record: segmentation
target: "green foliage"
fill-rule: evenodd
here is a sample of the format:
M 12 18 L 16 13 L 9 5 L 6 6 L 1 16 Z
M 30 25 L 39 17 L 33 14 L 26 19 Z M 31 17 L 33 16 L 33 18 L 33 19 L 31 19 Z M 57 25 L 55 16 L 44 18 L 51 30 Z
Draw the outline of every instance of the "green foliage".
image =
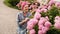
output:
M 16 6 L 16 4 L 20 1 L 18 0 L 5 0 L 4 3 L 5 4 L 10 7 L 18 9 Z
M 48 17 L 49 17 L 51 23 L 54 24 L 54 21 L 55 17 L 59 15 L 59 12 L 57 8 L 56 7 L 52 7 L 52 9 L 51 10 L 46 13 L 48 13 Z
M 41 15 L 41 17 L 43 17 L 47 16 L 47 12 L 45 13 L 46 12 L 42 12 Z
M 58 7 L 52 6 L 52 9 L 51 10 L 47 10 L 49 11 L 45 13 L 43 12 L 41 13 L 42 17 L 48 16 L 49 17 L 49 21 L 53 24 L 54 24 L 54 20 L 56 16 L 60 16 L 60 9 L 56 8 Z M 60 30 L 55 29 L 53 25 L 48 32 L 47 30 L 47 33 L 45 34 L 60 34 Z
M 51 23 L 54 24 L 54 19 L 55 17 L 60 15 L 59 11 L 60 13 L 60 11 L 57 10 L 59 9 L 53 6 L 51 10 L 47 10 L 49 11 L 45 13 L 43 12 L 41 13 L 42 17 L 48 16 Z
M 38 25 L 35 25 L 34 30 L 35 28 L 36 34 L 38 34 Z
M 50 29 L 49 32 L 48 30 L 46 34 L 60 34 L 60 31 L 56 29 Z
M 20 1 L 18 0 L 8 0 L 8 4 L 9 2 L 12 6 L 16 6 L 16 4 Z

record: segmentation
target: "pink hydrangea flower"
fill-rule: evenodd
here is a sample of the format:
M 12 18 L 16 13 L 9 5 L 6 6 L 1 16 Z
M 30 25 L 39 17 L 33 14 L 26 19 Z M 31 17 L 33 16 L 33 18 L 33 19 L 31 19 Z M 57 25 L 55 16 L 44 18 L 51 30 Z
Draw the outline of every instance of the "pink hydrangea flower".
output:
M 41 8 L 45 8 L 46 9 L 48 5 L 48 4 L 45 5 Z
M 34 25 L 38 23 L 38 20 L 34 18 L 32 20 L 31 18 L 29 22 L 28 20 L 28 22 L 33 24 Z
M 34 23 L 32 21 L 28 21 L 27 24 L 28 25 Z
M 39 20 L 39 21 L 38 25 L 42 25 L 46 22 L 43 20 Z
M 54 26 L 56 29 L 60 29 L 60 23 L 55 23 Z
M 39 27 L 39 30 L 43 30 L 41 29 L 45 26 L 42 25 L 39 25 L 38 29 Z
M 47 9 L 43 8 L 39 11 L 43 12 L 47 12 Z
M 34 18 L 33 20 L 32 18 L 33 25 L 36 25 L 38 22 L 38 20 Z
M 26 24 L 28 25 L 34 25 L 33 22 L 29 22 L 29 23 Z
M 47 12 L 47 9 L 44 9 L 44 12 Z
M 58 16 L 57 16 L 54 18 L 58 20 L 60 17 Z
M 56 23 L 60 22 L 60 17 L 58 16 L 56 16 L 54 22 Z
M 44 23 L 45 27 L 49 27 L 48 28 L 52 25 L 51 24 L 48 20 L 46 23 L 45 21 L 45 25 Z
M 33 29 L 34 26 L 32 22 L 28 22 L 27 25 L 27 29 L 29 30 Z
M 38 34 L 43 34 L 42 30 L 40 30 L 39 29 Z
M 38 20 L 36 19 L 29 19 L 31 20 L 27 22 L 27 29 L 30 30 L 38 23 Z
M 51 6 L 48 6 L 48 10 L 52 9 L 51 8 Z
M 56 16 L 54 22 L 55 22 L 54 26 L 56 29 L 60 29 L 60 24 L 59 26 L 60 22 L 60 17 L 58 16 Z
M 43 12 L 44 11 L 41 7 L 40 11 Z
M 33 20 L 34 25 L 36 25 L 38 22 L 38 20 L 36 19 Z
M 39 12 L 36 12 L 34 16 L 34 18 L 39 19 L 40 19 L 41 15 Z
M 46 34 L 46 33 L 49 29 L 50 28 L 44 27 L 43 26 L 42 31 L 43 33 Z
M 48 20 L 49 20 L 48 16 L 44 17 Z
M 29 34 L 35 34 L 35 30 L 33 29 L 31 30 L 30 30 Z
M 27 26 L 27 30 L 30 30 L 34 28 L 30 26 Z
M 34 8 L 35 6 L 36 5 L 31 5 L 30 8 Z
M 44 17 L 42 17 L 39 19 L 44 21 L 43 22 L 49 21 Z
M 39 8 L 38 6 L 38 9 L 42 9 L 43 7 L 44 6 L 40 6 Z
M 34 25 L 33 24 L 29 24 L 28 26 L 27 24 L 27 30 L 29 30 L 33 29 Z
M 55 5 L 56 6 L 59 8 L 60 6 L 60 2 L 56 2 Z
M 60 21 L 60 20 L 54 20 L 55 23 L 59 23 Z
M 36 12 L 40 12 L 38 13 L 43 12 L 39 9 L 36 9 Z
M 54 0 L 50 0 L 49 4 L 50 6 L 56 2 Z

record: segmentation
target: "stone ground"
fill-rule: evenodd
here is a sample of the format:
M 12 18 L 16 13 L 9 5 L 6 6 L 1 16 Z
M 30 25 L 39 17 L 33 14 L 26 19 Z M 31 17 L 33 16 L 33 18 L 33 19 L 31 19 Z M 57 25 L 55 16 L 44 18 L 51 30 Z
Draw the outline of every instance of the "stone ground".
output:
M 4 5 L 3 2 L 5 0 L 0 0 L 0 34 L 16 34 L 17 25 L 16 20 L 16 13 L 17 15 L 18 10 L 10 8 Z

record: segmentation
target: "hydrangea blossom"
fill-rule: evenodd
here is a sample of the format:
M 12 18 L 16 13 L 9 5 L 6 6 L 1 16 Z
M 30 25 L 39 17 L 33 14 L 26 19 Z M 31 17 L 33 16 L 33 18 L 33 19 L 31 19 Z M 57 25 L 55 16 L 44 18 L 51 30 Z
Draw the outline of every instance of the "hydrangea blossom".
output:
M 44 33 L 40 30 L 39 29 L 38 34 L 42 34 Z
M 55 23 L 54 26 L 56 29 L 60 29 L 60 23 Z
M 29 34 L 35 34 L 35 30 L 33 29 L 31 30 L 30 30 Z
M 33 29 L 33 28 L 38 22 L 38 20 L 36 19 L 29 19 L 31 20 L 27 22 L 27 29 L 29 30 Z
M 56 2 L 55 5 L 55 6 L 59 8 L 60 6 L 60 2 Z
M 52 4 L 55 4 L 55 1 L 54 0 L 50 0 L 49 3 L 50 7 Z
M 45 25 L 44 23 L 45 27 L 49 27 L 48 28 L 52 25 L 51 24 L 48 20 L 46 23 L 45 21 Z
M 51 6 L 47 6 L 49 7 L 46 9 L 50 10 L 51 8 Z
M 43 33 L 46 34 L 46 33 L 49 29 L 50 28 L 44 27 L 43 26 L 42 31 Z
M 55 22 L 54 26 L 56 29 L 60 29 L 60 17 L 58 16 L 56 16 L 54 22 Z
M 39 27 L 39 30 L 43 30 L 41 29 L 45 26 L 42 25 L 39 25 L 38 29 Z
M 39 9 L 36 9 L 36 12 L 40 12 L 38 13 L 43 12 Z
M 41 15 L 39 12 L 36 12 L 34 16 L 34 18 L 39 19 L 40 19 Z

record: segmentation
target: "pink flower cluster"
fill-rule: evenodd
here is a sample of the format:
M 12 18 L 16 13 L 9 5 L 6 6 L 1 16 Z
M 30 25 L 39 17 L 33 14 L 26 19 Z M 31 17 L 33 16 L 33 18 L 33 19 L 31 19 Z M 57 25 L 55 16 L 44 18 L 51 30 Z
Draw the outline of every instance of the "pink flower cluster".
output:
M 54 1 L 55 0 L 50 0 L 48 4 L 51 6 L 51 5 L 56 4 L 54 5 L 58 8 L 60 8 L 60 2 Z
M 60 8 L 60 2 L 56 2 L 55 5 L 56 7 Z
M 30 30 L 29 34 L 35 34 L 35 30 L 33 29 L 31 30 Z
M 38 19 L 40 19 L 41 15 L 39 12 L 36 12 L 33 19 L 30 19 L 27 24 L 27 29 L 29 30 L 33 29 L 34 26 L 38 23 Z
M 55 22 L 54 26 L 56 29 L 60 29 L 60 16 L 56 16 L 54 22 Z
M 47 5 L 40 6 L 37 10 L 36 8 L 36 12 L 42 13 L 40 12 L 46 12 L 51 9 L 51 6 L 47 4 Z
M 39 12 L 36 12 L 34 16 L 35 19 L 40 19 L 41 15 Z
M 29 20 L 27 24 L 27 30 L 29 30 L 29 34 L 35 34 L 35 30 L 33 29 L 36 24 L 38 23 L 38 18 L 39 20 L 41 16 L 39 12 L 36 12 L 34 18 Z
M 36 9 L 36 12 L 40 12 L 39 13 L 43 12 L 47 12 L 47 9 Z
M 56 3 L 55 2 L 54 0 L 50 0 L 48 4 L 41 6 L 35 11 L 38 12 L 46 12 L 51 9 L 51 6 Z
M 50 23 L 48 18 L 47 17 L 43 18 L 45 17 L 41 17 L 38 24 L 39 28 L 38 34 L 46 34 L 46 33 L 49 29 L 51 27 L 51 23 Z
M 46 12 L 51 9 L 52 5 L 54 5 L 58 8 L 60 8 L 60 2 L 57 2 L 53 0 L 50 0 L 48 4 L 41 6 L 35 11 L 37 12 L 41 12 L 39 13 L 44 12 Z
M 36 12 L 33 19 L 30 19 L 27 24 L 27 30 L 29 30 L 29 34 L 35 34 L 35 30 L 33 29 L 36 24 L 38 24 L 38 28 L 39 28 L 38 34 L 46 34 L 46 33 L 49 29 L 51 25 L 50 21 L 49 23 L 49 19 L 46 15 L 46 17 L 41 17 L 41 14 L 38 12 Z
M 55 2 L 54 0 L 50 0 L 48 4 L 51 6 L 51 5 L 56 3 Z
M 37 12 L 41 12 L 39 13 L 43 12 L 47 12 L 48 8 L 48 4 L 46 5 L 41 6 L 35 11 Z
M 27 22 L 27 30 L 29 30 L 29 34 L 35 34 L 36 33 L 34 29 L 33 29 L 36 24 L 38 24 L 38 29 L 39 27 L 38 34 L 46 34 L 47 30 L 48 31 L 52 24 L 49 22 L 49 20 L 48 16 L 44 17 L 43 16 L 42 18 L 40 13 L 42 12 L 46 12 L 51 9 L 51 8 L 54 3 L 56 7 L 60 8 L 60 2 L 55 2 L 54 0 L 50 0 L 48 4 L 41 6 L 37 9 L 35 9 L 35 13 L 34 17 Z M 56 29 L 60 29 L 60 17 L 58 16 L 56 16 L 54 22 L 55 22 L 54 26 Z M 28 2 L 24 1 L 22 1 L 16 5 L 19 7 L 21 4 L 22 10 L 27 3 L 28 5 Z M 34 5 L 30 5 L 32 6 L 29 8 L 33 7 L 34 9 Z
M 28 20 L 27 27 L 28 30 L 34 29 L 33 28 L 38 22 L 38 20 L 34 18 L 32 20 L 31 18 L 29 22 Z

